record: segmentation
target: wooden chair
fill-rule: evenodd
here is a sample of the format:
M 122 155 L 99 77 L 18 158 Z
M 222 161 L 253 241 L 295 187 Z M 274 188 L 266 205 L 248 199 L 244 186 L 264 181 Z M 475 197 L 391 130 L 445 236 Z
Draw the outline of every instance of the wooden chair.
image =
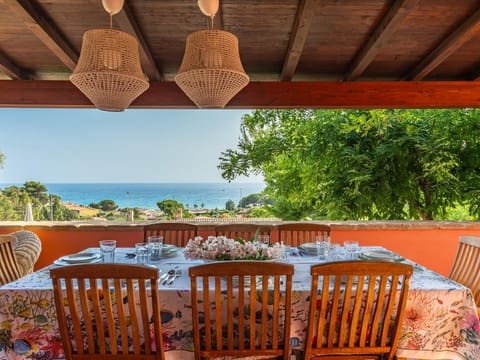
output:
M 240 224 L 221 224 L 215 226 L 215 236 L 219 236 L 223 235 L 229 238 L 233 238 L 240 237 L 246 240 L 251 240 L 254 236 L 258 229 L 258 235 L 266 235 L 270 236 L 273 226 L 269 225 L 253 224 L 238 223 Z
M 311 282 L 310 312 L 305 349 L 305 359 L 317 358 L 322 359 L 393 359 L 398 345 L 399 332 L 404 315 L 410 279 L 413 272 L 412 266 L 406 264 L 387 262 L 353 261 L 342 261 L 311 266 L 312 284 Z
M 161 330 L 160 309 L 158 294 L 158 270 L 146 266 L 119 264 L 88 264 L 62 267 L 49 270 L 53 285 L 57 317 L 61 333 L 66 360 L 109 359 L 115 360 L 136 359 L 164 359 Z M 123 344 L 130 344 L 129 348 Z
M 286 223 L 277 225 L 277 229 L 279 238 L 279 241 L 283 242 L 285 245 L 290 246 L 297 247 L 302 244 L 312 242 L 313 244 L 316 240 L 316 236 L 320 236 L 322 239 L 330 235 L 330 226 L 325 224 L 305 223 Z
M 480 236 L 461 236 L 459 242 L 456 254 L 449 277 L 453 280 L 471 289 L 473 295 L 478 309 L 479 317 L 480 315 Z
M 197 234 L 197 226 L 192 224 L 184 223 L 166 222 L 161 223 L 156 223 L 149 225 L 144 226 L 144 240 L 146 243 L 149 236 L 163 236 L 164 244 L 172 244 L 179 247 L 184 247 L 188 243 L 189 239 L 194 239 Z
M 195 359 L 229 356 L 267 356 L 267 358 L 278 358 L 289 359 L 290 345 L 291 297 L 293 265 L 280 263 L 257 261 L 230 261 L 201 265 L 190 268 L 192 300 L 192 313 L 194 332 Z M 208 287 L 209 291 L 202 291 Z
M 19 268 L 17 259 L 14 251 L 13 244 L 15 240 L 14 236 L 8 235 L 0 235 L 0 286 L 13 281 L 21 277 L 20 269 Z

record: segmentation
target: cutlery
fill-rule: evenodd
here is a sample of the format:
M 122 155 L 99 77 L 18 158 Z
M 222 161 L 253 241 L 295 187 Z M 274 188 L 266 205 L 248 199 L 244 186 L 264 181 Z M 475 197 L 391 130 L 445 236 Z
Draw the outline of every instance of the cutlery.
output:
M 167 273 L 161 276 L 160 280 L 163 280 L 162 285 L 166 285 L 170 279 L 174 277 L 176 272 L 175 269 L 170 269 Z
M 177 268 L 174 274 L 169 280 L 167 284 L 168 285 L 172 285 L 174 281 L 177 277 L 181 276 L 182 272 L 181 269 Z
M 159 280 L 160 282 L 164 280 L 169 274 L 170 273 L 166 272 L 164 274 L 159 277 Z

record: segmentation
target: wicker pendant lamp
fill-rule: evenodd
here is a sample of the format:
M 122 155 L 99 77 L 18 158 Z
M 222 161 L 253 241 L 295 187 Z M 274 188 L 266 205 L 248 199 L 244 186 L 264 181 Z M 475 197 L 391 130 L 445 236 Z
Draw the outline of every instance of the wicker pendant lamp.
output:
M 231 33 L 225 31 L 213 29 L 213 20 L 219 6 L 219 0 L 198 0 L 198 4 L 202 12 L 211 18 L 211 29 L 194 32 L 188 35 L 186 42 L 186 46 L 183 60 L 178 73 L 175 77 L 175 82 L 196 105 L 201 108 L 222 108 L 239 92 L 249 83 L 249 77 L 245 72 L 240 59 L 238 41 L 237 37 Z
M 112 29 L 112 17 L 122 10 L 124 0 L 102 0 L 103 6 L 110 16 L 110 29 L 91 29 L 84 33 L 81 52 L 78 62 L 70 78 L 71 82 L 90 99 L 97 109 L 108 111 L 123 111 L 139 96 L 149 88 L 149 84 L 142 70 L 139 57 L 137 40 L 131 35 L 122 31 Z

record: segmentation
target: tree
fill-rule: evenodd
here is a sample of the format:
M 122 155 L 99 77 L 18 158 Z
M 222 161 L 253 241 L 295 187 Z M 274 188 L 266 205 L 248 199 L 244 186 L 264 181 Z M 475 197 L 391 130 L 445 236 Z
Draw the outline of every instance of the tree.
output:
M 234 211 L 235 209 L 235 204 L 233 200 L 229 199 L 229 201 L 228 199 L 225 205 L 225 209 L 229 211 Z
M 253 205 L 271 205 L 273 204 L 273 200 L 268 198 L 263 194 L 259 193 L 254 193 L 241 198 L 239 202 L 238 207 L 242 208 L 246 208 Z
M 99 203 L 91 203 L 88 205 L 90 208 L 99 209 L 100 209 L 100 207 Z
M 108 199 L 106 199 L 99 202 L 100 209 L 103 211 L 112 211 L 117 209 L 118 207 L 114 200 Z
M 79 217 L 77 213 L 65 207 L 61 201 L 60 197 L 56 195 L 49 195 L 46 193 L 47 189 L 45 185 L 34 181 L 29 181 L 24 183 L 24 187 L 12 186 L 8 187 L 3 190 L 3 200 L 0 194 L 0 212 L 4 215 L 0 216 L 4 220 L 23 220 L 25 210 L 27 203 L 32 203 L 32 207 L 34 219 L 39 221 L 46 220 L 50 220 L 50 213 L 53 209 L 53 220 L 59 220 L 61 221 L 77 219 Z
M 14 207 L 12 203 L 9 199 L 9 198 L 1 194 L 1 191 L 0 193 L 0 221 L 16 220 L 20 220 L 21 219 L 17 219 Z
M 159 209 L 163 211 L 166 215 L 169 220 L 174 219 L 178 209 L 182 209 L 182 211 L 184 210 L 184 206 L 180 203 L 175 200 L 168 199 L 161 201 L 157 202 L 157 205 Z
M 225 179 L 231 180 L 240 175 L 263 174 L 267 185 L 264 192 L 275 200 L 272 210 L 276 216 L 286 219 L 298 219 L 308 217 L 336 219 L 445 219 L 447 208 L 462 205 L 468 206 L 471 214 L 480 214 L 480 111 L 475 109 L 457 110 L 327 110 L 259 110 L 243 117 L 240 139 L 236 149 L 228 149 L 221 154 L 219 167 Z
M 53 221 L 66 221 L 78 219 L 79 217 L 78 213 L 66 207 L 62 204 L 61 199 L 58 195 L 49 195 L 49 202 L 50 200 L 49 206 L 44 206 L 41 211 L 39 219 L 42 220 L 50 220 L 50 209 L 53 213 Z
M 36 199 L 42 204 L 46 204 L 48 201 L 47 189 L 45 185 L 35 181 L 28 181 L 24 183 L 23 188 L 28 195 L 31 199 Z

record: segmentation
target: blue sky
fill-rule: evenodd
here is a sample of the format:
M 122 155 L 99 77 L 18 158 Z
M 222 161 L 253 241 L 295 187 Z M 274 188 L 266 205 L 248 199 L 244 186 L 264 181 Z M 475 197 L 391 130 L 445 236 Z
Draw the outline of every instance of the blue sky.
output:
M 0 150 L 5 156 L 4 166 L 0 171 L 0 183 L 21 183 L 30 180 L 46 183 L 57 182 L 224 182 L 217 167 L 220 153 L 230 147 L 236 147 L 240 133 L 241 116 L 251 111 L 229 110 L 127 110 L 121 113 L 112 113 L 91 109 L 0 109 Z M 262 182 L 261 176 L 237 179 L 236 182 Z

